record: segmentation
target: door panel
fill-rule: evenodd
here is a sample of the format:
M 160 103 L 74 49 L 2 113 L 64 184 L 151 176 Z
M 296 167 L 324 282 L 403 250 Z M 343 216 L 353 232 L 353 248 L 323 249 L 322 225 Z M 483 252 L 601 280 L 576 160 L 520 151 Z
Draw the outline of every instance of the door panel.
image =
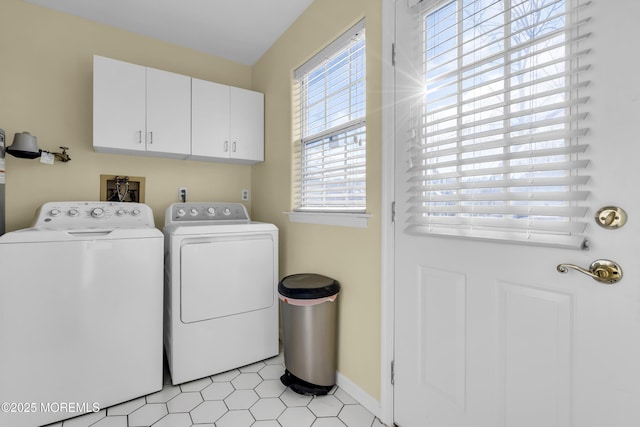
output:
M 541 286 L 530 286 L 514 283 L 498 282 L 498 322 L 497 326 L 498 338 L 498 356 L 497 365 L 501 371 L 497 377 L 503 386 L 500 400 L 504 406 L 504 425 L 525 427 L 544 426 L 563 426 L 570 425 L 571 413 L 571 365 L 572 343 L 572 296 L 563 293 L 545 289 Z
M 591 2 L 590 45 L 593 57 L 590 72 L 588 134 L 590 207 L 589 218 L 602 206 L 615 205 L 625 209 L 630 219 L 620 230 L 605 230 L 591 220 L 586 231 L 591 250 L 584 251 L 448 238 L 416 236 L 405 233 L 409 210 L 407 181 L 409 102 L 415 74 L 410 61 L 410 16 L 405 1 L 396 2 L 396 140 L 395 189 L 396 211 L 395 234 L 395 351 L 394 420 L 400 427 L 554 427 L 632 426 L 640 424 L 640 296 L 640 265 L 637 261 L 635 240 L 640 234 L 640 203 L 637 196 L 640 170 L 634 163 L 640 156 L 635 128 L 640 112 L 640 87 L 636 73 L 640 60 L 626 49 L 626 41 L 639 39 L 640 31 L 633 17 L 640 16 L 640 2 L 626 1 L 623 9 L 608 7 L 606 2 Z M 605 258 L 620 263 L 625 277 L 615 285 L 604 285 L 574 270 L 562 275 L 555 270 L 559 263 L 572 263 L 587 268 L 593 260 Z

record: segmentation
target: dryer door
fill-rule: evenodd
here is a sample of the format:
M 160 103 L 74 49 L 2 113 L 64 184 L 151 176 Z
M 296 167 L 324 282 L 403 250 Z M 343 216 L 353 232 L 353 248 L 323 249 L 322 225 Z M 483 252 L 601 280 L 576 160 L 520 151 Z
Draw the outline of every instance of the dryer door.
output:
M 257 234 L 255 235 L 240 235 L 187 239 L 183 241 L 180 252 L 181 290 L 181 319 L 183 323 L 190 323 L 234 315 L 267 308 L 276 303 L 275 286 L 277 279 L 275 275 L 275 243 L 273 234 Z

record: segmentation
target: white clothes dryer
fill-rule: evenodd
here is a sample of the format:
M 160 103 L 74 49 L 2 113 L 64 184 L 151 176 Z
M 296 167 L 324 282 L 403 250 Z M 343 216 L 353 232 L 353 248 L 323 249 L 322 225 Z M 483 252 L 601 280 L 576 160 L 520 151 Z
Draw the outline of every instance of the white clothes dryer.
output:
M 31 228 L 10 232 L 0 237 L 0 402 L 5 402 L 0 415 L 0 426 L 34 427 L 92 412 L 160 390 L 163 385 L 162 327 L 163 235 L 154 225 L 152 210 L 144 204 L 101 202 L 50 202 L 40 207 Z
M 277 282 L 278 278 L 278 229 L 272 224 L 251 222 L 244 205 L 237 203 L 199 203 L 175 203 L 167 209 L 165 217 L 165 348 L 173 384 L 178 384 L 233 369 L 277 355 L 279 351 Z

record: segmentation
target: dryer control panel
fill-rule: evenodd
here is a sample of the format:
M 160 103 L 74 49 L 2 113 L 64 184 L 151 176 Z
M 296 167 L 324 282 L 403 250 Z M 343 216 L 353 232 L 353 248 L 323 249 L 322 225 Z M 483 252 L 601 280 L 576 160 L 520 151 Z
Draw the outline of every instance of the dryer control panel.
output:
M 113 228 L 136 227 L 155 227 L 152 210 L 149 206 L 139 203 L 95 201 L 85 202 L 49 202 L 44 204 L 38 209 L 32 227 L 37 228 L 73 229 L 86 228 Z
M 237 203 L 205 202 L 189 202 L 187 203 L 174 203 L 167 209 L 165 217 L 165 226 L 174 223 L 204 222 L 215 223 L 249 223 L 250 219 L 244 205 Z

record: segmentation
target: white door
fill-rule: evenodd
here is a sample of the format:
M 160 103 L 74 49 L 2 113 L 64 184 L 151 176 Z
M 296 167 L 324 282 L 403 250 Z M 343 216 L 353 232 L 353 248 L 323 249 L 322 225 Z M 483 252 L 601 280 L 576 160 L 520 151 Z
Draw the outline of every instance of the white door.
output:
M 616 3 L 597 1 L 590 4 L 592 53 L 589 151 L 590 196 L 588 217 L 592 217 L 599 208 L 611 205 L 624 207 L 630 219 L 621 229 L 607 230 L 590 221 L 586 232 L 591 248 L 586 251 L 447 238 L 408 235 L 404 232 L 408 218 L 407 145 L 407 124 L 406 93 L 396 90 L 396 165 L 395 188 L 396 210 L 395 235 L 395 356 L 394 421 L 401 427 L 567 427 L 640 426 L 640 265 L 636 251 L 640 228 L 640 204 L 637 187 L 640 182 L 640 169 L 634 163 L 640 156 L 636 128 L 640 114 L 640 85 L 637 72 L 640 60 L 632 47 L 640 37 L 637 19 L 640 14 L 640 2 L 625 0 Z M 396 85 L 401 88 L 413 74 L 405 59 L 411 55 L 407 0 L 396 1 Z M 605 258 L 618 262 L 625 276 L 615 285 L 602 284 L 574 270 L 562 275 L 555 268 L 562 262 L 588 267 L 593 260 Z

